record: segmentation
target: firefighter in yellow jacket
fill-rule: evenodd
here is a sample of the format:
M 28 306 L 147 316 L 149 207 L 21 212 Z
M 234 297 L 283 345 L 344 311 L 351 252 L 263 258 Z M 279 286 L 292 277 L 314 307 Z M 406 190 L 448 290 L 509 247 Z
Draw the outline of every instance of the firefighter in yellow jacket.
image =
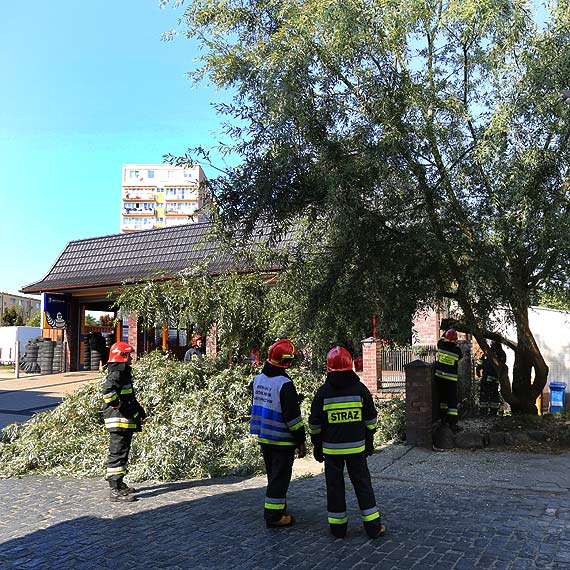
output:
M 344 471 L 345 464 L 356 494 L 365 531 L 371 539 L 384 535 L 386 529 L 381 520 L 370 478 L 366 457 L 374 451 L 373 438 L 377 421 L 377 415 L 371 394 L 354 371 L 352 358 L 347 349 L 337 346 L 330 350 L 327 356 L 327 380 L 318 390 L 312 403 L 309 421 L 309 431 L 314 447 L 314 456 L 317 461 L 325 463 L 328 519 L 331 533 L 338 538 L 345 538 L 347 530 L 348 520 L 346 509 Z
M 109 454 L 106 473 L 106 478 L 110 487 L 110 501 L 115 502 L 135 502 L 134 489 L 128 486 L 123 480 L 127 472 L 127 466 L 133 433 L 140 430 L 146 414 L 136 398 L 132 381 L 131 359 L 134 348 L 126 342 L 119 342 L 111 345 L 107 367 L 107 376 L 102 388 L 105 405 L 103 412 L 106 429 L 110 432 Z

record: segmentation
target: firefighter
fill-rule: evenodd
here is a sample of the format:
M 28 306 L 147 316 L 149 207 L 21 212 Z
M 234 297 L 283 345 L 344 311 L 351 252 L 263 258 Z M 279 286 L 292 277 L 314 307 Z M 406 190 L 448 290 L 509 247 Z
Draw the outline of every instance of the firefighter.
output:
M 356 494 L 365 531 L 371 539 L 384 535 L 386 528 L 381 522 L 380 513 L 377 506 L 366 459 L 374 450 L 373 438 L 376 427 L 377 415 L 371 394 L 354 371 L 352 358 L 347 349 L 337 346 L 330 350 L 327 356 L 327 377 L 325 382 L 318 390 L 312 402 L 309 423 L 309 431 L 314 447 L 314 456 L 317 461 L 325 463 L 325 473 L 327 496 L 328 521 L 332 535 L 338 538 L 345 538 L 347 531 L 348 519 L 346 509 L 344 469 L 345 464 Z
M 477 376 L 481 377 L 480 388 L 480 399 L 479 403 L 481 416 L 496 416 L 500 408 L 499 381 L 498 371 L 493 365 L 490 359 L 484 356 L 477 362 L 476 369 Z M 491 343 L 491 349 L 495 354 L 499 362 L 503 364 L 506 362 L 506 355 L 500 343 L 493 341 Z
M 305 456 L 305 428 L 301 417 L 300 400 L 293 382 L 286 372 L 298 351 L 289 339 L 280 339 L 269 348 L 268 357 L 260 373 L 255 378 L 252 385 L 252 405 L 250 425 L 250 433 L 256 435 L 261 448 L 268 480 L 264 506 L 264 519 L 268 528 L 290 527 L 294 524 L 295 518 L 287 512 L 286 496 L 291 478 L 296 448 L 300 458 Z
M 453 329 L 447 329 L 437 343 L 437 355 L 435 365 L 435 371 L 436 385 L 439 403 L 440 420 L 444 423 L 448 423 L 453 432 L 457 432 L 461 430 L 458 424 L 458 390 L 457 386 L 458 378 L 458 363 L 463 355 L 461 350 L 457 344 L 458 337 L 457 332 Z
M 192 341 L 191 340 L 192 345 L 190 349 L 185 353 L 184 358 L 184 362 L 190 362 L 196 360 L 202 360 L 205 353 L 203 346 L 203 336 L 199 333 L 193 334 Z
M 105 405 L 103 412 L 106 429 L 110 432 L 109 454 L 106 473 L 106 478 L 110 487 L 110 501 L 115 502 L 131 502 L 137 500 L 133 494 L 135 490 L 122 481 L 127 472 L 128 459 L 133 433 L 139 431 L 146 417 L 146 413 L 136 398 L 132 381 L 132 371 L 131 366 L 133 347 L 125 342 L 117 342 L 110 347 L 109 358 L 107 365 L 107 376 L 102 388 Z

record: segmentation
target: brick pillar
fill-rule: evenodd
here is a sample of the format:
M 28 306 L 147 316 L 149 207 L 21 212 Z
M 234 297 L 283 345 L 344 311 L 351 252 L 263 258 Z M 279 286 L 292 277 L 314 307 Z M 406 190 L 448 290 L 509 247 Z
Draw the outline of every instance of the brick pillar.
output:
M 370 337 L 362 341 L 362 362 L 363 370 L 359 375 L 363 384 L 365 384 L 371 393 L 374 394 L 378 392 L 378 380 L 381 376 L 381 344 L 377 339 Z
M 441 314 L 436 310 L 431 308 L 416 313 L 414 317 L 412 331 L 412 344 L 427 345 L 436 345 L 440 337 L 440 330 Z
M 206 355 L 211 358 L 216 358 L 217 354 L 217 330 L 216 323 L 213 323 L 206 337 Z
M 421 360 L 416 360 L 405 366 L 406 384 L 406 444 L 432 449 L 433 445 L 432 428 L 432 410 L 433 406 L 432 391 L 432 369 L 431 365 Z
M 127 341 L 134 349 L 133 355 L 133 360 L 136 360 L 137 355 L 144 352 L 144 346 L 139 341 L 140 336 L 139 333 L 138 318 L 136 313 L 132 313 L 128 315 L 128 337 Z

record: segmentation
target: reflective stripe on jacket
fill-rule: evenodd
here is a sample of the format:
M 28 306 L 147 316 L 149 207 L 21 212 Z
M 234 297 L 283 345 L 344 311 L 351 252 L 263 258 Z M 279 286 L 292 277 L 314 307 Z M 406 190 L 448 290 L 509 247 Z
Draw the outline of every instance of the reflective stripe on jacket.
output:
M 458 362 L 462 357 L 463 355 L 461 350 L 457 344 L 441 338 L 437 344 L 437 356 L 435 366 L 435 377 L 445 380 L 457 381 L 458 377 Z
M 269 376 L 264 372 L 271 372 L 275 367 L 266 364 L 263 372 L 254 379 L 252 388 L 253 392 L 250 425 L 250 433 L 257 436 L 259 443 L 282 446 L 296 446 L 305 441 L 305 430 L 301 415 L 298 398 L 293 382 L 284 373 L 274 376 Z
M 312 402 L 309 424 L 309 432 L 316 447 L 321 447 L 324 455 L 344 455 L 360 453 L 373 446 L 373 435 L 375 431 L 377 422 L 377 414 L 371 394 L 355 373 L 351 371 L 331 373 L 327 374 L 327 381 L 318 390 Z
M 141 421 L 147 415 L 137 400 L 132 382 L 131 367 L 125 363 L 107 363 L 107 376 L 102 388 L 102 393 L 105 404 L 103 411 L 105 426 L 110 432 L 139 431 L 141 427 Z

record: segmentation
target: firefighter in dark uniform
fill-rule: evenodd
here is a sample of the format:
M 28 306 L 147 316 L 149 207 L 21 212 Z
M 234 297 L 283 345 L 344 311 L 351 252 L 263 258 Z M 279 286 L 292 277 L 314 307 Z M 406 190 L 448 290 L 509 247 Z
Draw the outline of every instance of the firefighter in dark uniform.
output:
M 190 349 L 185 353 L 184 358 L 184 362 L 191 362 L 197 360 L 202 360 L 205 354 L 205 350 L 203 346 L 203 336 L 199 333 L 195 333 L 192 338 L 192 345 Z
M 136 399 L 132 381 L 132 370 L 130 365 L 134 348 L 126 342 L 117 342 L 110 347 L 107 369 L 107 376 L 102 388 L 105 406 L 103 411 L 105 426 L 110 433 L 109 454 L 106 473 L 106 478 L 110 487 L 110 501 L 115 502 L 130 502 L 135 501 L 134 490 L 125 483 L 123 479 L 127 472 L 127 466 L 133 433 L 140 430 L 146 415 L 145 411 Z
M 291 478 L 296 448 L 300 458 L 306 454 L 305 443 L 305 428 L 301 417 L 300 400 L 293 382 L 286 371 L 292 363 L 297 351 L 289 339 L 281 339 L 270 347 L 267 360 L 260 374 L 255 377 L 252 386 L 252 406 L 249 432 L 257 436 L 261 449 L 266 469 L 268 483 L 266 491 L 264 507 L 264 518 L 268 528 L 288 527 L 294 524 L 295 518 L 287 512 L 286 496 Z
M 458 378 L 458 363 L 463 355 L 461 350 L 457 344 L 458 335 L 454 329 L 448 329 L 439 340 L 437 344 L 437 356 L 435 364 L 435 372 L 436 386 L 439 403 L 440 420 L 444 423 L 448 423 L 452 430 L 456 432 L 461 430 L 458 424 L 458 390 L 457 386 Z
M 312 402 L 309 423 L 309 431 L 314 447 L 314 456 L 317 461 L 325 462 L 328 520 L 331 533 L 338 538 L 345 538 L 347 531 L 348 519 L 346 509 L 344 469 L 345 464 L 356 494 L 365 531 L 371 539 L 384 535 L 386 529 L 381 520 L 370 478 L 366 457 L 372 454 L 374 449 L 373 438 L 377 421 L 377 413 L 370 392 L 353 370 L 353 363 L 351 355 L 346 348 L 337 346 L 330 350 L 327 356 L 327 377 L 325 382 L 318 390 Z
M 485 355 L 477 362 L 476 369 L 477 376 L 481 378 L 480 385 L 480 398 L 479 405 L 481 415 L 496 416 L 499 410 L 501 402 L 499 392 L 499 379 L 498 372 L 490 360 Z M 500 343 L 492 341 L 491 348 L 499 361 L 504 364 L 506 361 L 506 355 Z

